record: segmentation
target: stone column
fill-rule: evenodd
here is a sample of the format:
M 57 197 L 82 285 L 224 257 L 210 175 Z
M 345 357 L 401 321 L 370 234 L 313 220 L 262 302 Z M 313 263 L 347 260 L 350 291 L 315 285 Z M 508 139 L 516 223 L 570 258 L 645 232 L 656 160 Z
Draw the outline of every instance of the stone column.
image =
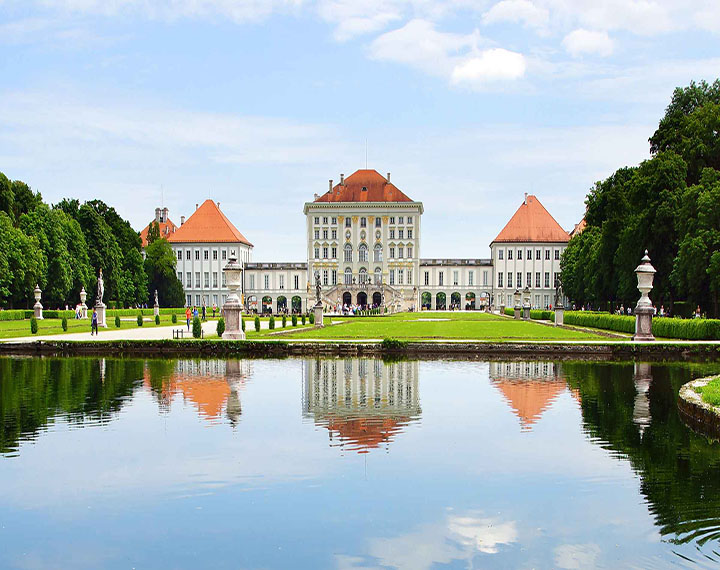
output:
M 33 307 L 34 313 L 34 317 L 38 320 L 43 320 L 43 307 L 40 301 L 42 293 L 37 283 L 34 292 L 34 297 L 36 301 Z

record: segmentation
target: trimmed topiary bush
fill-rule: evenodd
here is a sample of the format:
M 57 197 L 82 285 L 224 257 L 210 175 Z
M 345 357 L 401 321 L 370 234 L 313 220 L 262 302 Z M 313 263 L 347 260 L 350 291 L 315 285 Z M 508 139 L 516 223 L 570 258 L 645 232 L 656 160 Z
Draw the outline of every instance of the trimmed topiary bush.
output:
M 138 314 L 136 321 L 137 322 L 137 326 L 139 327 L 143 326 L 143 318 L 142 314 Z
M 66 332 L 68 328 L 68 322 L 66 317 L 63 317 L 61 322 L 62 330 Z
M 194 338 L 201 338 L 202 336 L 202 327 L 201 322 L 199 317 L 195 317 L 193 318 L 192 327 L 192 333 Z
M 177 315 L 173 313 L 171 317 L 171 320 L 172 324 L 176 324 L 177 322 Z
M 296 327 L 298 322 L 297 315 L 295 314 L 294 313 L 291 317 L 291 323 L 293 327 Z
M 306 318 L 305 314 L 302 314 L 301 317 L 301 322 L 303 326 L 306 324 Z
M 217 322 L 217 326 L 216 329 L 218 337 L 222 337 L 223 334 L 225 330 L 225 323 L 224 318 L 220 317 Z
M 283 315 L 282 318 L 282 327 L 285 328 L 286 328 L 287 323 L 287 319 L 286 315 Z
M 241 324 L 241 330 L 244 332 L 246 329 L 245 321 L 241 316 L 240 320 Z
M 160 325 L 160 317 L 161 316 L 157 315 L 155 317 L 155 323 L 156 325 Z
M 30 324 L 31 332 L 32 334 L 36 334 L 38 331 L 38 324 L 37 319 L 33 316 L 30 320 Z
M 260 331 L 260 318 L 257 316 L 255 316 L 254 323 L 255 331 L 258 332 Z
M 120 328 L 121 326 L 121 322 L 120 317 L 116 315 L 114 321 L 116 328 Z
M 275 320 L 274 316 L 271 315 L 269 321 L 269 328 L 270 330 L 274 330 L 275 326 Z
M 314 317 L 314 313 L 310 313 L 308 317 L 309 321 L 310 324 L 314 324 L 315 319 Z

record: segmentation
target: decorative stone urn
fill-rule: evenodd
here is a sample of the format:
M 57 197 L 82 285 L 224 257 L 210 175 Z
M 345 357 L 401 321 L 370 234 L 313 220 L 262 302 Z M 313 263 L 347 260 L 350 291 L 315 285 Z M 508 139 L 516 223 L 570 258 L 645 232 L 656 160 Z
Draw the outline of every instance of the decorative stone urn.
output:
M 525 289 L 523 291 L 523 313 L 522 317 L 525 321 L 530 319 L 531 300 L 531 293 L 529 288 L 530 287 L 526 285 Z
M 85 290 L 84 285 L 81 289 L 80 294 L 80 299 L 81 303 L 80 307 L 81 311 L 81 318 L 85 319 L 86 317 L 87 319 L 87 310 L 88 308 L 86 304 L 87 294 Z
M 522 318 L 522 295 L 520 291 L 516 289 L 513 296 L 514 298 L 514 318 L 518 320 Z
M 242 304 L 237 292 L 241 288 L 242 282 L 242 274 L 243 270 L 241 265 L 233 255 L 232 255 L 223 269 L 226 277 L 226 283 L 230 293 L 227 298 L 223 306 L 223 310 L 225 322 L 225 330 L 222 336 L 223 339 L 238 340 L 245 340 L 245 333 L 242 329 L 241 321 L 242 315 Z
M 636 322 L 636 329 L 633 338 L 634 341 L 654 341 L 655 339 L 652 333 L 652 320 L 654 309 L 648 293 L 653 289 L 654 274 L 657 272 L 651 264 L 647 249 L 645 254 L 635 271 L 638 281 L 638 290 L 642 293 L 635 308 Z
M 34 297 L 36 302 L 33 307 L 34 311 L 34 317 L 38 320 L 43 320 L 43 306 L 41 303 L 41 298 L 42 292 L 37 283 L 34 292 Z

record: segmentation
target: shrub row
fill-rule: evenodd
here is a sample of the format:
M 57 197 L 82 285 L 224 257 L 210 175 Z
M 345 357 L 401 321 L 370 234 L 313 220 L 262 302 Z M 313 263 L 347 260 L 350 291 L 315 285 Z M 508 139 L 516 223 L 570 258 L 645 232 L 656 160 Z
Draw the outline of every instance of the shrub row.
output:
M 534 320 L 547 320 L 554 321 L 554 311 L 550 310 L 540 310 L 530 309 L 530 318 Z M 515 316 L 515 310 L 511 307 L 507 307 L 504 309 L 504 313 L 509 316 Z
M 684 319 L 659 317 L 653 319 L 653 335 L 657 337 L 666 338 L 692 340 L 720 340 L 720 319 Z M 576 311 L 565 312 L 564 324 L 602 329 L 631 334 L 635 333 L 635 316 L 614 315 L 606 313 L 595 313 Z
M 0 313 L 0 321 L 8 321 L 23 320 L 27 318 L 31 318 L 33 315 L 33 311 L 29 310 L 2 310 Z

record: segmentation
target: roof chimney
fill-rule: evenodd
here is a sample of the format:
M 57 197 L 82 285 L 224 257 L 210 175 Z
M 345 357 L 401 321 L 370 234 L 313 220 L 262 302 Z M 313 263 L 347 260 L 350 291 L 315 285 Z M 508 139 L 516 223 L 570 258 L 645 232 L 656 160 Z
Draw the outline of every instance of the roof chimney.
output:
M 161 214 L 161 209 L 158 207 L 156 207 L 155 210 L 155 222 L 160 222 L 161 220 L 160 216 Z
M 333 188 L 333 181 L 331 178 L 329 181 L 329 192 L 331 192 Z
M 387 182 L 390 183 L 390 180 L 391 174 L 389 171 L 387 174 Z
M 220 203 L 218 200 L 217 204 L 218 210 L 220 207 Z
M 168 215 L 169 211 L 167 207 L 164 207 L 162 210 L 162 220 L 163 222 L 167 222 L 168 220 Z
M 199 205 L 200 204 L 196 203 L 196 211 L 198 209 Z
M 314 193 L 314 200 L 317 201 L 317 200 L 319 197 L 320 196 L 316 193 Z
M 181 227 L 185 222 L 185 216 L 181 216 Z
M 526 191 L 524 194 L 524 204 L 527 205 L 527 200 L 528 194 Z
M 344 185 L 344 175 L 342 172 L 340 175 L 340 184 L 343 185 Z

